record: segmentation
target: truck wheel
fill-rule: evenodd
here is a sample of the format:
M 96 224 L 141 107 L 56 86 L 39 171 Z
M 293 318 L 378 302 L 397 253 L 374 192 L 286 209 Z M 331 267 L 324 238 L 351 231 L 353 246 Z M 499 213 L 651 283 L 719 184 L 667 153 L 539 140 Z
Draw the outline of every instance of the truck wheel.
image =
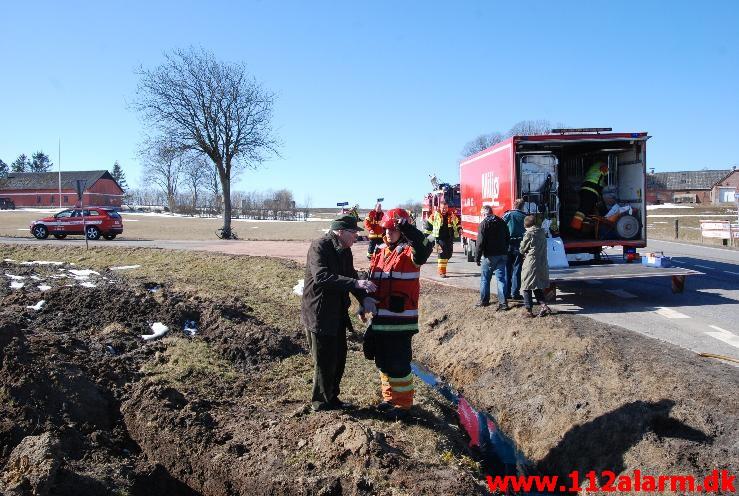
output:
M 46 239 L 48 236 L 48 229 L 43 225 L 36 225 L 38 226 L 34 226 L 32 230 L 32 234 L 38 239 Z
M 475 241 L 469 240 L 468 241 L 466 247 L 467 257 L 467 261 L 470 262 L 475 262 L 476 243 Z
M 86 235 L 87 239 L 91 240 L 95 240 L 99 239 L 101 235 L 100 231 L 97 227 L 93 226 L 88 226 L 86 229 Z

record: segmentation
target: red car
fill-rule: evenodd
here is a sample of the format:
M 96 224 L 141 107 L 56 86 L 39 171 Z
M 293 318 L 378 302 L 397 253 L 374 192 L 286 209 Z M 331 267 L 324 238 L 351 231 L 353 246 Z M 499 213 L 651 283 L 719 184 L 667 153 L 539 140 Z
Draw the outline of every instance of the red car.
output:
M 93 207 L 86 207 L 84 211 L 84 228 L 83 224 L 83 209 L 77 208 L 64 210 L 52 216 L 35 221 L 30 225 L 30 232 L 38 239 L 46 239 L 50 233 L 58 239 L 63 239 L 68 235 L 86 235 L 88 239 L 96 240 L 102 237 L 110 241 L 123 232 L 123 223 L 120 214 L 111 208 Z

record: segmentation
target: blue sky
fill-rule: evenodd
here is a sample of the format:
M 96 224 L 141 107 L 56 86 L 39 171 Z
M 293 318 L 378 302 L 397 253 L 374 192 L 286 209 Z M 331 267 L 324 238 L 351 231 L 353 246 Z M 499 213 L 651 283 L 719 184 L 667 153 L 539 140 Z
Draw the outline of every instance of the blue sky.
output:
M 191 45 L 202 46 L 226 61 L 243 61 L 262 84 L 278 95 L 273 123 L 283 143 L 281 157 L 241 175 L 235 189 L 254 190 L 290 188 L 299 202 L 310 196 L 313 206 L 330 206 L 343 199 L 369 207 L 377 196 L 385 196 L 387 205 L 421 197 L 428 189 L 428 174 L 435 171 L 441 179 L 456 182 L 459 154 L 465 143 L 481 133 L 503 131 L 522 119 L 546 119 L 576 127 L 607 126 L 619 131 L 649 131 L 648 165 L 662 171 L 739 166 L 739 1 L 519 2 L 510 1 L 238 2 L 3 2 L 0 7 L 3 28 L 0 46 L 0 159 L 8 162 L 42 148 L 57 162 L 57 140 L 62 139 L 62 169 L 109 169 L 119 159 L 131 185 L 139 183 L 141 172 L 135 155 L 144 127 L 129 106 L 137 86 L 136 67 L 158 65 L 164 51 Z

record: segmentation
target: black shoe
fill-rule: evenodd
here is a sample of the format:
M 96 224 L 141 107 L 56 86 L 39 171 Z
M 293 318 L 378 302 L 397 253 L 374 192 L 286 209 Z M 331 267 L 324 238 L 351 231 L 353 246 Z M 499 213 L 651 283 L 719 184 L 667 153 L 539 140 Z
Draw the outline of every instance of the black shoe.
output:
M 508 299 L 512 300 L 523 300 L 523 296 L 519 294 L 515 295 L 514 295 Z
M 475 307 L 485 307 L 489 306 L 489 302 L 478 301 L 475 305 Z
M 391 421 L 401 421 L 405 420 L 409 418 L 409 411 L 410 410 L 396 407 L 393 408 L 384 413 L 384 419 Z
M 505 311 L 509 310 L 509 308 L 507 304 L 501 304 L 500 306 L 499 304 L 496 310 L 497 311 Z
M 391 403 L 386 401 L 384 401 L 375 406 L 376 410 L 382 413 L 385 413 L 391 410 L 396 407 Z
M 350 403 L 344 402 L 337 398 L 334 398 L 330 403 L 331 409 L 351 410 L 356 408 L 356 406 Z

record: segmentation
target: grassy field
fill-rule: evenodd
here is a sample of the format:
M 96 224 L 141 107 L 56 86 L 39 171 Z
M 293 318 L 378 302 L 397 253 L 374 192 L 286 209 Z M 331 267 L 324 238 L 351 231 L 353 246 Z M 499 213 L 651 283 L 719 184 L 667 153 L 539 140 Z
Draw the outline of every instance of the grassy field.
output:
M 731 220 L 737 223 L 737 212 L 736 207 L 694 205 L 689 208 L 674 208 L 668 207 L 650 209 L 647 214 L 647 233 L 649 239 L 675 240 L 675 221 L 678 221 L 678 241 L 694 243 L 701 243 L 700 220 Z M 721 240 L 713 239 L 704 239 L 703 244 L 715 246 L 722 246 Z
M 209 240 L 216 239 L 215 231 L 222 226 L 222 219 L 216 218 L 182 217 L 163 214 L 129 214 L 123 213 L 124 232 L 119 239 L 150 240 Z M 232 219 L 232 226 L 241 240 L 311 240 L 321 235 L 329 226 L 330 221 L 251 221 L 239 219 Z M 32 221 L 54 214 L 47 211 L 5 210 L 0 212 L 0 236 L 23 237 L 31 237 L 29 226 Z M 331 219 L 331 214 L 319 214 L 320 218 Z

